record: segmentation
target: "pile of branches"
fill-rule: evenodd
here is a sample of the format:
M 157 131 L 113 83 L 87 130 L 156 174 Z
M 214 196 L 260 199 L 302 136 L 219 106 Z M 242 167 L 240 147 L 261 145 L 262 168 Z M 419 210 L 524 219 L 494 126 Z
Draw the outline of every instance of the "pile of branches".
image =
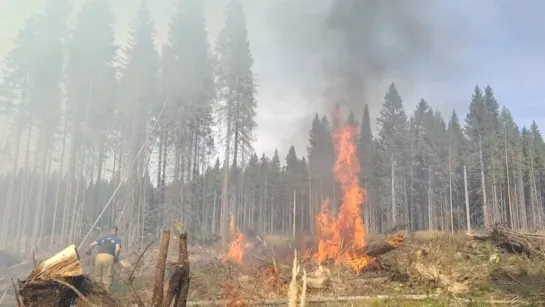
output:
M 492 227 L 488 227 L 486 234 L 467 234 L 477 240 L 489 242 L 510 253 L 523 254 L 527 255 L 529 257 L 533 257 L 541 259 L 545 259 L 545 235 L 534 233 L 522 233 L 501 226 L 497 224 Z

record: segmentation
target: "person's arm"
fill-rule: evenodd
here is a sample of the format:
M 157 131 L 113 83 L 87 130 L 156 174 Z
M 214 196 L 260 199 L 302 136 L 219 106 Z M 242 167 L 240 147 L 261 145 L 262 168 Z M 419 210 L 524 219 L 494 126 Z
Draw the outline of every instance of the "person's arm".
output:
M 116 240 L 115 251 L 115 256 L 117 260 L 119 257 L 119 256 L 121 249 L 120 244 L 121 246 L 120 242 L 121 243 L 119 239 Z
M 100 244 L 99 240 L 96 240 L 92 242 L 88 245 L 88 249 L 87 254 L 90 254 L 93 247 L 97 245 L 101 245 Z

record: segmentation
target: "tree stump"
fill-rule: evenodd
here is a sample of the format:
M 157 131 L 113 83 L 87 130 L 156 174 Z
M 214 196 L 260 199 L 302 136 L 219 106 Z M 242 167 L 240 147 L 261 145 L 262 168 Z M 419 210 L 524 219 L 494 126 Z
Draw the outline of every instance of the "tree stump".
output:
M 164 289 L 165 269 L 169 243 L 170 237 L 170 230 L 163 230 L 160 241 L 159 252 L 155 273 L 153 288 L 153 293 L 151 305 L 153 307 L 163 307 Z
M 73 290 L 80 288 L 86 282 L 75 245 L 70 246 L 46 260 L 37 265 L 31 272 L 26 280 L 19 281 L 19 294 L 22 299 L 22 304 L 26 307 L 58 306 L 63 307 L 68 307 L 78 298 L 78 294 Z M 86 291 L 75 290 L 81 293 Z

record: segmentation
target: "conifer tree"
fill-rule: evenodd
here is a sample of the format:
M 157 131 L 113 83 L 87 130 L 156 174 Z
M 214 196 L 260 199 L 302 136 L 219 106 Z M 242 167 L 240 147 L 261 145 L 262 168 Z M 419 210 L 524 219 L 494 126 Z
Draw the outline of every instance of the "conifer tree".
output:
M 382 199 L 384 205 L 389 208 L 389 217 L 388 222 L 391 228 L 399 223 L 401 218 L 407 221 L 406 202 L 406 190 L 404 176 L 405 176 L 407 157 L 407 119 L 401 98 L 394 83 L 392 83 L 385 95 L 377 122 L 380 129 L 378 133 L 378 139 L 381 149 L 388 158 L 387 163 L 381 165 L 383 173 L 387 168 L 390 172 L 390 177 L 382 177 L 380 194 L 388 195 L 388 199 Z M 403 210 L 402 214 L 400 214 L 400 210 Z
M 129 158 L 132 164 L 129 170 L 131 174 L 127 190 L 128 207 L 122 223 L 117 226 L 123 229 L 134 229 L 145 213 L 141 209 L 144 205 L 145 199 L 141 198 L 146 183 L 144 179 L 147 157 L 150 153 L 139 151 L 147 137 L 149 120 L 154 101 L 157 97 L 158 54 L 155 47 L 155 30 L 146 1 L 142 0 L 135 18 L 131 24 L 128 45 L 124 50 L 124 69 L 120 84 L 121 101 L 119 111 L 121 125 L 120 129 L 125 141 L 126 151 L 130 153 Z M 95 202 L 99 203 L 98 191 L 96 188 L 94 198 Z M 136 237 L 129 237 L 137 242 Z M 143 227 L 138 228 L 143 231 Z
M 222 111 L 223 115 L 221 121 L 224 125 L 226 130 L 225 159 L 224 171 L 226 172 L 222 194 L 222 229 L 227 230 L 227 211 L 229 207 L 231 213 L 237 210 L 233 207 L 236 202 L 230 202 L 233 206 L 228 206 L 228 195 L 229 191 L 236 193 L 238 185 L 238 177 L 235 173 L 236 180 L 232 189 L 229 188 L 227 172 L 229 168 L 230 158 L 230 153 L 233 153 L 232 165 L 236 167 L 252 149 L 253 131 L 256 125 L 255 119 L 257 103 L 255 99 L 255 87 L 252 69 L 253 59 L 249 44 L 245 17 L 242 5 L 239 0 L 231 0 L 225 10 L 225 24 L 218 36 L 216 46 L 216 51 L 218 62 L 216 74 L 216 81 L 218 85 Z
M 61 236 L 61 241 L 72 241 L 76 233 L 77 220 L 83 217 L 78 209 L 82 205 L 81 183 L 84 179 L 83 164 L 94 162 L 97 170 L 97 180 L 100 181 L 107 153 L 112 150 L 106 141 L 111 137 L 112 130 L 116 128 L 117 123 L 114 119 L 116 79 L 115 61 L 117 48 L 114 44 L 114 34 L 115 18 L 107 0 L 92 0 L 85 3 L 78 14 L 77 23 L 68 45 L 68 59 L 66 71 L 66 87 L 68 103 L 69 128 L 70 142 L 67 184 L 62 215 Z M 85 216 L 93 216 L 101 210 L 94 206 Z M 95 20 L 102 20 L 98 24 Z
M 368 106 L 367 103 L 364 108 L 357 145 L 358 151 L 358 158 L 360 165 L 360 172 L 359 177 L 360 185 L 366 190 L 366 197 L 364 201 L 364 210 L 362 211 L 364 215 L 367 229 L 369 230 L 370 224 L 375 224 L 376 222 L 377 207 L 376 198 L 376 190 L 375 190 L 377 179 L 373 174 L 374 162 L 373 158 L 374 154 L 373 149 L 373 137 L 371 128 L 371 124 Z

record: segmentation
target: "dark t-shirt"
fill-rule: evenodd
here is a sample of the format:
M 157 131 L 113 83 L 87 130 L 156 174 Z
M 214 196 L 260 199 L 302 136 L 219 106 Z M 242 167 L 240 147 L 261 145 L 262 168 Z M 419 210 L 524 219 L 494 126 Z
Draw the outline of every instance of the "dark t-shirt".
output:
M 96 242 L 99 247 L 98 253 L 106 253 L 115 256 L 115 253 L 116 245 L 121 243 L 120 239 L 117 236 L 113 235 L 109 235 L 109 236 L 99 239 Z

